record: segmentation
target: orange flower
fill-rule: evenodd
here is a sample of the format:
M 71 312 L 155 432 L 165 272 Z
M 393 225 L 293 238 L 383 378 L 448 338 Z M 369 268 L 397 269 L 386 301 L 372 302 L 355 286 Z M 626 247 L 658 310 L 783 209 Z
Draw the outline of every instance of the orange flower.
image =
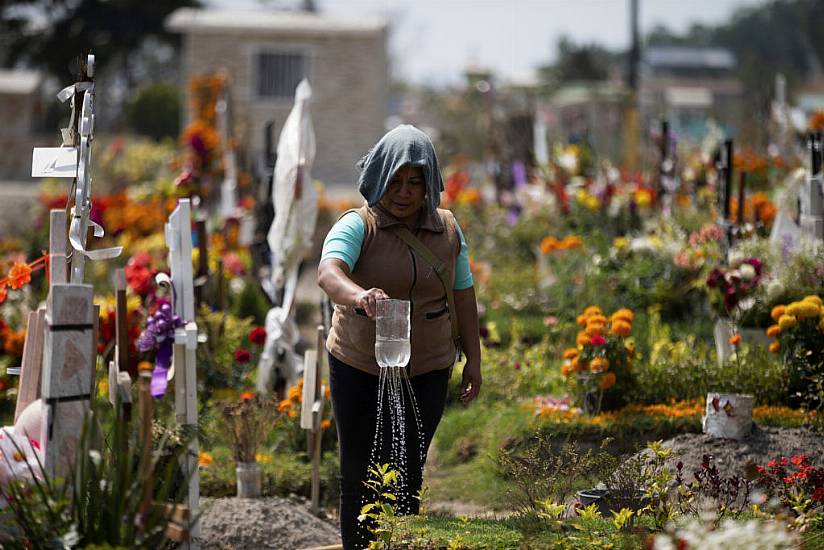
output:
M 609 367 L 609 362 L 607 358 L 595 358 L 590 361 L 589 369 L 593 372 L 598 373 L 606 371 Z
M 7 278 L 8 286 L 15 290 L 20 288 L 31 281 L 32 268 L 28 265 L 22 262 L 15 262 L 8 274 Z
M 768 327 L 766 331 L 767 336 L 773 338 L 777 337 L 780 332 L 780 327 L 777 325 L 773 325 L 769 327 Z
M 741 335 L 739 334 L 735 334 L 729 338 L 729 343 L 734 346 L 738 346 L 741 341 Z
M 293 402 L 288 399 L 287 399 L 280 401 L 280 402 L 278 406 L 278 412 L 281 413 L 288 412 L 292 410 L 293 406 Z
M 327 419 L 323 419 L 320 423 L 320 429 L 325 430 L 331 427 L 331 420 Z
M 580 237 L 572 235 L 566 235 L 559 244 L 559 249 L 566 250 L 583 246 L 583 241 Z
M 570 359 L 570 360 L 578 356 L 579 354 L 578 350 L 575 348 L 569 348 L 564 351 L 563 356 L 564 359 Z
M 600 388 L 605 390 L 613 386 L 616 382 L 616 375 L 612 372 L 606 372 L 601 378 L 599 382 Z
M 243 402 L 248 401 L 254 400 L 255 396 L 253 392 L 249 391 L 244 391 L 246 392 L 241 393 L 239 397 L 239 400 Z
M 588 324 L 588 325 L 585 331 L 585 335 L 591 338 L 591 337 L 595 336 L 602 335 L 604 326 L 603 324 Z
M 579 371 L 579 359 L 580 358 L 576 357 L 575 358 L 571 360 L 570 364 L 571 368 L 575 371 Z
M 610 320 L 620 319 L 624 320 L 631 324 L 634 320 L 634 315 L 631 309 L 625 308 L 621 308 L 613 313 Z
M 575 371 L 575 369 L 571 361 L 566 361 L 561 365 L 560 370 L 562 376 L 567 377 Z
M 577 334 L 576 339 L 576 345 L 581 346 L 585 345 L 590 342 L 590 337 L 586 334 L 587 333 L 582 331 Z
M 577 316 L 576 321 L 577 325 L 581 327 L 585 327 L 587 322 L 588 317 L 586 315 L 582 314 L 582 315 Z
M 22 329 L 18 331 L 7 330 L 5 334 L 5 341 L 3 348 L 7 354 L 15 356 L 22 356 L 26 335 L 26 329 Z
M 558 240 L 553 236 L 548 236 L 541 240 L 540 247 L 543 254 L 547 254 L 558 249 L 560 244 Z
M 607 319 L 604 315 L 600 314 L 592 314 L 587 319 L 587 325 L 594 324 L 606 324 Z
M 592 315 L 603 315 L 603 311 L 597 306 L 588 306 L 584 311 L 584 315 L 588 317 Z
M 780 305 L 773 307 L 770 314 L 772 319 L 777 322 L 780 317 L 785 313 L 786 309 L 786 305 Z
M 209 453 L 201 450 L 198 454 L 198 466 L 205 468 L 210 466 L 213 462 L 213 456 Z
M 289 388 L 287 395 L 288 399 L 289 399 L 298 403 L 302 401 L 302 382 L 297 385 L 293 386 Z
M 622 337 L 626 337 L 630 335 L 632 328 L 630 324 L 622 320 L 618 319 L 619 320 L 614 320 L 611 324 L 610 334 L 616 335 Z
M 780 349 L 780 342 L 778 341 L 773 341 L 769 346 L 769 351 L 773 353 L 778 353 Z
M 0 286 L 0 304 L 2 304 L 7 298 L 7 287 L 5 283 L 1 283 Z

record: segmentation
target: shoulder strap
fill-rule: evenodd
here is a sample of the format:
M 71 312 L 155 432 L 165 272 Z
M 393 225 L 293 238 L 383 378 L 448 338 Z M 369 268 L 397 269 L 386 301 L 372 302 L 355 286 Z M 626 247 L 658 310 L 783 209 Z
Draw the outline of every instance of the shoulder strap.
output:
M 403 240 L 427 263 L 432 266 L 443 286 L 446 294 L 449 313 L 450 317 L 452 338 L 459 353 L 461 349 L 456 310 L 454 300 L 454 294 L 453 290 L 446 280 L 446 264 L 435 256 L 405 225 L 401 224 L 390 226 L 394 233 Z

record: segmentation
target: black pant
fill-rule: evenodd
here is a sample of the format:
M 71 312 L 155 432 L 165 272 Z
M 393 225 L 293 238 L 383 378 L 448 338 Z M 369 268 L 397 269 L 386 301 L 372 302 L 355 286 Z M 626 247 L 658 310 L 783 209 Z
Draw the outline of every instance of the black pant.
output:
M 357 520 L 362 505 L 375 500 L 374 495 L 363 484 L 367 477 L 376 429 L 379 378 L 343 363 L 329 354 L 331 396 L 339 442 L 341 498 L 340 509 L 341 534 L 344 548 L 350 550 L 365 548 L 372 537 L 364 523 Z M 444 410 L 450 369 L 442 369 L 414 377 L 410 381 L 420 413 L 424 458 Z M 415 497 L 422 485 L 421 441 L 407 393 L 405 391 L 406 429 L 406 490 L 397 504 L 398 509 L 418 514 L 419 502 Z M 384 403 L 379 463 L 388 463 L 391 434 L 387 402 Z

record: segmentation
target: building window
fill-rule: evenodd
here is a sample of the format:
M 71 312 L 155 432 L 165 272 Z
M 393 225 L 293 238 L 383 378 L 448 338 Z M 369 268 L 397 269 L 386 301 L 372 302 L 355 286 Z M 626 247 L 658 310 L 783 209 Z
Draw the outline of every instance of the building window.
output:
M 308 70 L 308 59 L 305 53 L 297 51 L 265 51 L 257 54 L 257 94 L 259 98 L 274 99 L 292 99 L 297 86 L 303 78 L 307 76 Z

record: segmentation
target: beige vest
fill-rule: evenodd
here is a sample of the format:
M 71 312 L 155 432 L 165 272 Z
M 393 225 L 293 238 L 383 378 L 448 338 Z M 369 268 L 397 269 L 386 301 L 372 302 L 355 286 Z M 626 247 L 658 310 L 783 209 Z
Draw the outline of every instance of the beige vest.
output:
M 353 281 L 364 289 L 382 288 L 391 298 L 411 300 L 411 325 L 410 330 L 411 356 L 408 375 L 413 376 L 453 366 L 456 356 L 456 349 L 451 336 L 451 325 L 444 288 L 435 271 L 388 227 L 401 223 L 378 206 L 374 207 L 363 206 L 356 211 L 365 222 L 365 233 L 360 255 L 350 276 Z M 360 370 L 375 374 L 380 372 L 374 356 L 375 335 L 375 321 L 353 307 L 336 304 L 326 348 L 337 359 Z M 435 213 L 425 216 L 414 233 L 426 247 L 447 265 L 446 283 L 454 286 L 456 260 L 460 250 L 460 243 L 453 215 L 449 210 L 438 209 Z

